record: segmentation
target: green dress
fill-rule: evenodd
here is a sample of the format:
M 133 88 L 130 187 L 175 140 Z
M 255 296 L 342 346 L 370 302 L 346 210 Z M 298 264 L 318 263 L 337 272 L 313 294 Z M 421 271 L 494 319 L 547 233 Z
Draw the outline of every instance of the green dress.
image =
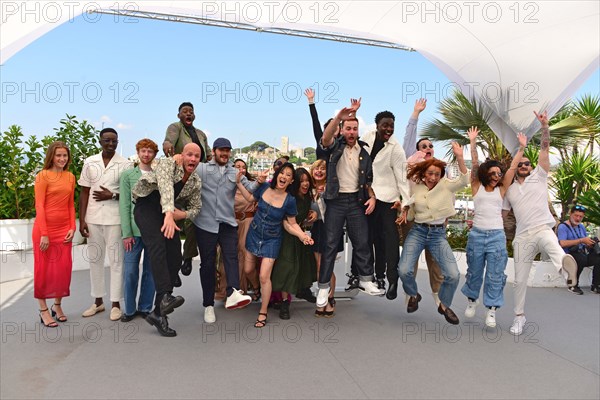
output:
M 282 291 L 294 294 L 298 293 L 302 289 L 311 287 L 317 278 L 317 271 L 315 258 L 311 246 L 304 245 L 297 237 L 290 234 L 284 230 L 283 234 L 282 243 L 279 255 L 274 265 L 271 277 L 273 291 Z M 311 202 L 309 198 L 296 197 L 297 210 L 296 221 L 300 226 L 306 218 L 311 207 Z

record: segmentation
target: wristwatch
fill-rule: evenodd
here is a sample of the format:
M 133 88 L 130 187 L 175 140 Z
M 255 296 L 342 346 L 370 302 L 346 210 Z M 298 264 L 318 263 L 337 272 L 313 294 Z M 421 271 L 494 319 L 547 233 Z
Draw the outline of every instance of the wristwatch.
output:
M 112 199 L 114 200 L 118 200 L 118 193 L 113 193 L 112 195 Z

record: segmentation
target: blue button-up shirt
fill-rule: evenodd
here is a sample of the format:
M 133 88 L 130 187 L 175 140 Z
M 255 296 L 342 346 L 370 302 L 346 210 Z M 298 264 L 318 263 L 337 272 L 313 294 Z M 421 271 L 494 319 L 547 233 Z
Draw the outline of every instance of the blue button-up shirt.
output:
M 239 170 L 230 162 L 222 169 L 214 159 L 206 163 L 202 163 L 197 166 L 196 172 L 200 177 L 202 181 L 202 190 L 201 195 L 202 207 L 199 214 L 193 220 L 194 224 L 200 228 L 211 233 L 218 233 L 220 223 L 225 223 L 234 226 L 238 225 L 235 218 L 234 203 L 235 194 L 237 189 L 237 174 Z M 240 181 L 248 191 L 252 192 L 258 187 L 258 183 L 250 181 L 243 175 Z

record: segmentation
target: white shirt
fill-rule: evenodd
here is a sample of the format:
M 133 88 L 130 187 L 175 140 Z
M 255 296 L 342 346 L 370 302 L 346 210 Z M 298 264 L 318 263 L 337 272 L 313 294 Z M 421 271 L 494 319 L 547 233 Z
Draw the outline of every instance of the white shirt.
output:
M 378 200 L 388 203 L 393 203 L 401 199 L 404 206 L 410 197 L 409 186 L 407 177 L 407 171 L 406 158 L 404 150 L 392 135 L 388 141 L 384 143 L 384 147 L 378 152 L 372 164 L 373 176 L 373 181 L 371 186 Z M 369 146 L 364 147 L 370 155 L 376 136 L 376 131 L 371 131 L 363 139 Z
M 512 208 L 515 215 L 516 223 L 516 235 L 528 230 L 543 226 L 554 227 L 555 221 L 548 207 L 548 192 L 547 183 L 548 173 L 538 165 L 524 181 L 522 184 L 515 180 L 508 189 L 505 196 L 503 209 L 508 210 Z
M 119 182 L 122 172 L 132 167 L 132 163 L 128 160 L 116 153 L 105 168 L 101 153 L 96 155 L 89 157 L 85 160 L 78 184 L 83 187 L 89 187 L 90 191 L 87 210 L 85 218 L 85 222 L 100 225 L 120 225 L 119 200 L 114 200 L 96 201 L 93 197 L 93 192 L 102 190 L 100 186 L 104 187 L 114 193 L 119 193 Z
M 484 185 L 481 184 L 476 194 L 473 198 L 475 214 L 473 220 L 473 227 L 483 230 L 489 230 L 502 229 L 504 228 L 502 216 L 503 199 L 500 193 L 500 188 L 496 186 L 492 192 L 486 192 Z
M 359 159 L 361 147 L 357 142 L 353 147 L 344 146 L 343 156 L 339 159 L 337 166 L 337 172 L 339 183 L 339 193 L 354 193 L 359 191 Z

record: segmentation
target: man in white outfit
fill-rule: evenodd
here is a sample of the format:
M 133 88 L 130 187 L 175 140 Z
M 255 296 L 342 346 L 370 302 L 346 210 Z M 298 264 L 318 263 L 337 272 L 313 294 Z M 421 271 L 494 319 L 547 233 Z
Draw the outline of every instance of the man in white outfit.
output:
M 525 157 L 518 163 L 515 180 L 509 188 L 505 196 L 503 213 L 507 214 L 512 207 L 516 220 L 516 234 L 513 241 L 515 272 L 514 293 L 515 312 L 516 316 L 510 330 L 512 334 L 519 335 L 523 332 L 523 328 L 526 321 L 524 310 L 527 283 L 532 263 L 536 255 L 542 251 L 547 254 L 557 270 L 567 275 L 567 284 L 574 287 L 577 283 L 576 271 L 577 267 L 575 259 L 561 248 L 556 235 L 553 230 L 555 221 L 547 206 L 548 192 L 547 183 L 550 166 L 549 155 L 549 129 L 547 111 L 540 114 L 534 113 L 542 126 L 541 147 L 538 160 L 538 166 L 533 168 L 529 159 Z

